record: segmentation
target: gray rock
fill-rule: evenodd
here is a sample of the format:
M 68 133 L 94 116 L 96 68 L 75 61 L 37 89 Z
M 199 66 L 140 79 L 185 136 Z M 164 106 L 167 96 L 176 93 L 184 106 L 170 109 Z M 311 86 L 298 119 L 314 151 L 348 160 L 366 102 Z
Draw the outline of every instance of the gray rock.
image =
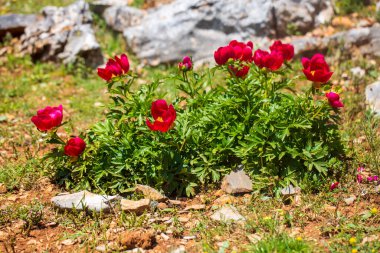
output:
M 143 17 L 145 16 L 146 12 L 142 10 L 133 7 L 123 6 L 113 6 L 111 7 L 106 9 L 103 14 L 103 18 L 104 18 L 108 26 L 109 26 L 116 31 L 122 32 L 123 31 L 128 27 L 139 25 Z
M 166 201 L 168 198 L 155 189 L 149 186 L 137 184 L 135 190 L 136 192 L 141 193 L 143 194 L 145 198 L 155 201 L 160 202 Z
M 8 33 L 9 33 L 14 37 L 19 36 L 24 33 L 25 27 L 32 23 L 36 22 L 37 20 L 37 16 L 32 14 L 27 15 L 19 14 L 7 14 L 5 15 L 1 15 L 0 18 L 0 39 Z
M 119 196 L 114 196 L 100 195 L 96 194 L 86 191 L 81 191 L 76 193 L 60 195 L 56 196 L 51 199 L 52 203 L 57 207 L 61 209 L 66 209 L 87 210 L 99 212 L 101 211 L 106 212 L 110 210 L 111 206 L 111 201 L 119 198 Z
M 288 34 L 288 30 L 291 29 L 297 32 L 303 33 L 303 34 L 309 31 L 318 25 L 325 23 L 330 22 L 334 13 L 331 1 L 309 0 L 273 0 L 274 10 L 274 16 L 276 32 L 276 36 L 284 36 Z
M 236 172 L 232 172 L 224 177 L 222 182 L 221 189 L 225 192 L 230 194 L 243 193 L 247 193 L 252 191 L 252 181 L 249 177 L 243 170 L 240 170 Z
M 34 60 L 48 61 L 50 60 L 55 61 L 72 62 L 81 56 L 86 57 L 85 62 L 92 67 L 101 65 L 104 61 L 101 53 L 100 46 L 95 39 L 94 33 L 91 27 L 92 19 L 91 13 L 89 10 L 89 5 L 83 0 L 78 1 L 66 7 L 59 7 L 47 6 L 42 11 L 43 18 L 37 22 L 32 23 L 25 28 L 25 32 L 21 39 L 21 44 L 17 50 L 22 54 L 30 54 Z
M 212 220 L 218 221 L 222 221 L 226 222 L 231 221 L 244 221 L 246 220 L 237 210 L 234 206 L 224 206 L 213 214 L 211 217 Z
M 90 4 L 90 9 L 95 13 L 99 15 L 102 15 L 107 8 L 114 6 L 127 6 L 128 4 L 128 0 L 98 0 L 94 1 L 91 1 Z
M 232 1 L 228 0 L 176 0 L 169 4 L 154 8 L 144 15 L 130 7 L 108 8 L 104 14 L 108 24 L 116 30 L 124 29 L 124 36 L 128 45 L 136 55 L 150 65 L 156 65 L 163 62 L 175 62 L 182 59 L 184 55 L 191 55 L 194 61 L 200 62 L 209 60 L 218 46 L 226 45 L 232 39 L 247 41 L 253 37 L 263 37 L 273 35 L 285 35 L 289 29 L 289 24 L 293 24 L 293 29 L 303 32 L 309 31 L 321 23 L 327 22 L 331 19 L 332 11 L 331 1 L 307 0 L 239 0 Z M 132 21 L 134 16 L 137 21 Z M 116 25 L 117 21 L 121 25 Z
M 107 250 L 106 245 L 103 244 L 98 246 L 95 248 L 96 251 L 101 252 L 106 252 Z
M 213 55 L 216 45 L 224 45 L 233 39 L 243 39 L 241 35 L 245 34 L 245 38 L 255 34 L 268 35 L 270 32 L 265 23 L 266 20 L 271 20 L 271 5 L 270 1 L 262 0 L 253 1 L 249 0 L 238 0 L 234 1 L 224 0 L 178 0 L 170 4 L 161 6 L 152 10 L 141 20 L 140 24 L 125 28 L 124 35 L 128 45 L 136 55 L 150 65 L 156 65 L 163 62 L 175 62 L 180 59 L 185 55 L 191 55 L 195 61 L 201 61 L 209 58 Z
M 351 197 L 343 199 L 346 204 L 347 205 L 351 205 L 356 199 L 356 197 L 355 196 L 351 196 Z
M 353 76 L 361 78 L 364 77 L 366 72 L 365 71 L 365 70 L 358 66 L 358 67 L 351 68 L 350 71 L 351 72 Z
M 333 5 L 331 1 L 319 1 L 320 6 L 319 4 L 320 9 L 319 12 L 315 13 L 317 14 L 315 18 L 315 27 L 319 26 L 320 25 L 326 24 L 331 22 L 334 15 L 334 10 Z
M 359 53 L 362 55 L 368 55 L 374 57 L 380 57 L 380 25 L 375 25 L 370 27 L 350 29 L 349 31 L 341 32 L 323 38 L 319 37 L 307 37 L 295 38 L 290 42 L 295 46 L 295 55 L 301 55 L 310 54 L 318 52 L 326 52 L 329 47 L 338 47 L 343 49 L 349 52 L 354 52 L 354 49 L 358 49 Z
M 177 248 L 173 249 L 168 252 L 172 253 L 186 253 L 186 249 L 184 245 L 181 245 Z
M 74 27 L 70 32 L 63 52 L 57 56 L 62 59 L 64 63 L 71 63 L 75 62 L 78 57 L 82 57 L 85 61 L 85 65 L 95 68 L 103 61 L 103 58 L 100 46 L 96 40 L 94 32 L 90 24 L 84 24 Z
M 121 209 L 124 211 L 133 212 L 137 214 L 140 214 L 144 212 L 145 211 L 150 209 L 150 200 L 148 199 L 142 199 L 137 201 L 125 199 L 122 199 L 121 202 Z
M 367 86 L 365 91 L 366 101 L 370 110 L 374 111 L 376 114 L 380 114 L 380 81 L 375 82 Z
M 282 189 L 281 190 L 281 194 L 284 196 L 290 196 L 298 194 L 300 194 L 301 190 L 301 188 L 299 187 L 294 187 L 294 186 L 290 184 L 290 185 Z

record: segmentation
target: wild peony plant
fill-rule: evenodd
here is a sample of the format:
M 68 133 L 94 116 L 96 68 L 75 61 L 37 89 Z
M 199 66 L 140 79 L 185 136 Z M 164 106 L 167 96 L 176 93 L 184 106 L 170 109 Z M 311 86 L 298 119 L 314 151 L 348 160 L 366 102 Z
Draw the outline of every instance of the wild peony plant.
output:
M 332 75 L 323 55 L 318 54 L 310 59 L 302 58 L 303 70 L 293 70 L 292 61 L 294 50 L 292 45 L 275 41 L 268 52 L 258 49 L 253 53 L 253 42 L 230 41 L 229 45 L 217 49 L 214 55 L 217 66 L 199 73 L 194 71 L 191 58 L 187 56 L 178 65 L 178 72 L 170 77 L 184 95 L 171 102 L 157 96 L 156 89 L 162 83 L 157 81 L 131 89 L 137 76 L 130 71 L 129 59 L 124 55 L 108 61 L 105 68 L 98 68 L 98 75 L 107 82 L 108 91 L 112 100 L 105 120 L 96 124 L 83 134 L 85 140 L 72 139 L 66 145 L 64 141 L 54 141 L 62 145 L 45 156 L 45 164 L 57 181 L 71 188 L 101 189 L 109 193 L 125 193 L 138 182 L 162 189 L 166 192 L 193 195 L 200 187 L 219 182 L 222 176 L 241 164 L 253 179 L 256 189 L 273 192 L 290 183 L 314 189 L 330 181 L 331 177 L 343 171 L 344 150 L 339 133 L 339 108 L 343 106 L 340 97 L 328 82 Z M 293 88 L 302 71 L 311 83 L 298 92 Z M 58 121 L 54 115 L 46 113 L 55 119 L 46 128 L 56 127 Z M 35 124 L 41 130 L 46 129 Z

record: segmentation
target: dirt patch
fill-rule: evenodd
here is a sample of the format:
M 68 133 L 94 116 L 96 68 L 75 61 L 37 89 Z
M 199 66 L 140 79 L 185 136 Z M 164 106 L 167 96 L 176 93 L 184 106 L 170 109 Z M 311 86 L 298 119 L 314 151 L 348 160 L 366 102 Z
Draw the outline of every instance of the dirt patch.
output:
M 120 236 L 121 240 L 120 241 L 121 245 L 128 249 L 140 248 L 147 249 L 151 248 L 156 244 L 156 240 L 154 231 L 150 230 L 144 231 L 146 230 L 135 230 L 133 231 L 127 231 L 121 234 Z

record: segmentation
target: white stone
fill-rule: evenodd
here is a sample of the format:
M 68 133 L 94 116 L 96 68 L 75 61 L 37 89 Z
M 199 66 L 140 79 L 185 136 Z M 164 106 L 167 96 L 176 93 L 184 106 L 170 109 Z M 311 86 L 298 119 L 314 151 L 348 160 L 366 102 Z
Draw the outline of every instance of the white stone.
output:
M 75 208 L 77 210 L 88 210 L 100 212 L 101 211 L 109 211 L 111 205 L 110 201 L 114 200 L 119 198 L 119 196 L 114 196 L 100 195 L 96 194 L 86 191 L 81 191 L 76 193 L 60 195 L 56 196 L 51 199 L 52 203 L 59 208 L 64 209 L 71 209 Z
M 248 175 L 242 170 L 240 170 L 236 172 L 232 172 L 228 175 L 224 177 L 222 183 L 221 187 L 223 191 L 230 194 L 241 193 L 247 193 L 252 191 L 252 181 Z
M 375 112 L 375 113 L 380 114 L 380 81 L 376 81 L 378 82 L 372 83 L 372 84 L 367 86 L 365 90 L 366 101 L 368 105 L 369 109 L 370 109 Z
M 213 214 L 211 217 L 212 220 L 218 221 L 222 221 L 226 222 L 231 221 L 244 221 L 246 220 L 237 210 L 234 206 L 224 206 Z

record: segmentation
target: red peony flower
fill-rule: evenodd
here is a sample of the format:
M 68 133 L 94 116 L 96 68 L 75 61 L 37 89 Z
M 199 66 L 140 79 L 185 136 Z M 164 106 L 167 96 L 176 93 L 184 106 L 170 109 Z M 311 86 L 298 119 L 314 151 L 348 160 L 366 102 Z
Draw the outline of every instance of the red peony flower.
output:
M 330 189 L 331 191 L 338 187 L 339 183 L 340 182 L 335 182 L 330 185 Z
M 234 54 L 233 58 L 235 61 L 238 60 L 243 61 L 252 62 L 253 59 L 252 56 L 253 43 L 250 41 L 246 43 L 235 41 L 237 40 L 234 40 L 230 42 L 228 46 L 231 47 L 232 47 Z
M 280 53 L 285 61 L 290 61 L 294 56 L 294 46 L 290 44 L 284 44 L 279 40 L 278 40 L 274 42 L 270 47 L 271 52 L 276 52 Z
M 122 69 L 124 73 L 127 73 L 129 71 L 130 67 L 129 61 L 127 56 L 124 54 L 122 54 L 119 59 L 116 55 L 115 59 L 116 61 Z
M 86 147 L 86 143 L 80 138 L 78 137 L 73 137 L 75 138 L 71 138 L 67 143 L 64 148 L 64 153 L 69 156 L 76 157 L 82 154 Z
M 193 65 L 191 58 L 189 56 L 185 56 L 182 61 L 183 62 L 178 63 L 178 66 L 179 70 L 184 71 L 188 71 L 192 69 Z
M 113 59 L 109 59 L 107 63 L 106 64 L 106 69 L 111 72 L 114 76 L 119 76 L 123 74 L 123 71 L 121 67 L 117 61 Z
M 331 77 L 333 73 L 334 72 L 330 72 L 330 69 L 328 65 L 325 60 L 324 56 L 321 54 L 316 54 L 310 59 L 306 58 L 302 58 L 302 64 L 304 68 L 303 71 L 308 80 L 318 83 L 324 83 L 328 82 Z
M 63 110 L 62 105 L 57 106 L 59 107 L 53 107 L 47 106 L 46 108 L 37 111 L 37 115 L 32 117 L 31 120 L 40 131 L 47 131 L 55 127 L 57 127 L 62 124 L 61 123 L 63 118 Z
M 97 70 L 98 76 L 107 81 L 107 83 L 110 79 L 111 81 L 112 75 L 112 74 L 108 69 L 104 68 L 98 68 Z
M 233 73 L 236 77 L 243 77 L 247 75 L 249 71 L 250 67 L 246 65 L 242 65 L 244 66 L 235 67 L 233 66 L 229 66 L 229 68 Z
M 253 60 L 258 67 L 261 68 L 266 68 L 273 71 L 278 70 L 282 65 L 284 61 L 282 54 L 281 54 L 276 51 L 270 53 L 259 49 L 255 51 L 253 58 Z
M 252 62 L 253 59 L 252 56 L 253 43 L 250 41 L 246 43 L 240 42 L 234 40 L 230 42 L 228 46 L 226 46 L 218 48 L 218 50 L 214 52 L 214 56 L 215 60 L 218 65 L 223 65 L 227 63 L 229 59 L 236 61 L 238 60 L 248 62 Z
M 105 68 L 98 68 L 97 71 L 98 75 L 103 79 L 107 81 L 107 82 L 111 80 L 113 76 L 120 76 L 128 72 L 130 67 L 128 58 L 125 54 L 121 54 L 120 58 L 116 56 L 115 59 L 109 59 L 107 63 Z
M 215 60 L 218 65 L 222 65 L 226 64 L 229 59 L 233 59 L 234 57 L 234 53 L 233 48 L 229 46 L 224 46 L 226 47 L 219 47 L 217 51 L 214 52 L 214 56 Z
M 171 128 L 173 127 L 175 119 L 176 119 L 176 112 L 173 106 L 174 105 L 169 105 L 169 107 L 165 100 L 156 100 L 156 101 L 152 103 L 151 109 L 151 113 L 154 119 L 154 123 L 152 124 L 148 118 L 146 121 L 146 123 L 151 130 L 156 131 L 166 132 Z
M 344 106 L 342 102 L 340 100 L 340 96 L 338 94 L 333 92 L 328 92 L 330 93 L 326 93 L 326 96 L 330 104 L 333 108 L 339 108 Z

